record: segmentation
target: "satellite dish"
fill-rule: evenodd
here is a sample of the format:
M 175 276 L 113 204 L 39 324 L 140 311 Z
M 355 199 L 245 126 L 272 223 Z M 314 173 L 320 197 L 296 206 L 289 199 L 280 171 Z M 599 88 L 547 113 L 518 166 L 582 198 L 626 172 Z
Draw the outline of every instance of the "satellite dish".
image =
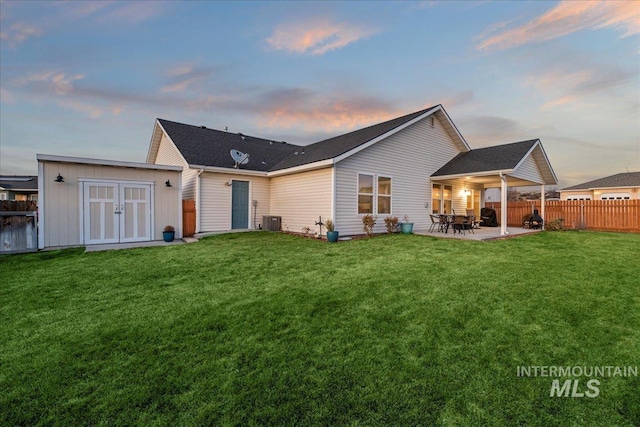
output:
M 232 158 L 235 162 L 234 168 L 238 168 L 239 165 L 243 164 L 247 164 L 249 160 L 249 154 L 242 153 L 241 151 L 234 149 L 233 149 L 229 151 Z

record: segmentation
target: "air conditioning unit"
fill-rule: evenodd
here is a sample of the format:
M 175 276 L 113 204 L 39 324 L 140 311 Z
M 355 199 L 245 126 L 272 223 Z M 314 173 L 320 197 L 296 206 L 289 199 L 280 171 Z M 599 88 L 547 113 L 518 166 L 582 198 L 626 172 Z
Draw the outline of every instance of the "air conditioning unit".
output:
M 281 229 L 281 216 L 263 216 L 262 222 L 262 226 L 263 230 L 270 231 L 280 231 Z

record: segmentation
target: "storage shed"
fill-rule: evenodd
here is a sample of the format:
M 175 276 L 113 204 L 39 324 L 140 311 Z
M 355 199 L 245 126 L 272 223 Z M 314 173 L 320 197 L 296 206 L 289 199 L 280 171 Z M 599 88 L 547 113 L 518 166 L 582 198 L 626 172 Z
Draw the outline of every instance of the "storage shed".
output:
M 39 225 L 38 249 L 46 248 L 151 241 L 162 240 L 162 231 L 167 224 L 175 227 L 175 238 L 182 238 L 182 167 L 162 165 L 38 154 L 38 179 Z

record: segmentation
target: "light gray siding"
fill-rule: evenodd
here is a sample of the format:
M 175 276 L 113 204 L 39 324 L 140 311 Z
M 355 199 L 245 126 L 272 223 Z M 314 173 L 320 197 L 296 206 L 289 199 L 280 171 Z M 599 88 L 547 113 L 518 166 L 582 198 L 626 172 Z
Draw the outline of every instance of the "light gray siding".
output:
M 416 123 L 340 162 L 336 166 L 336 229 L 343 235 L 362 234 L 362 215 L 357 214 L 357 173 L 366 173 L 392 177 L 392 215 L 401 218 L 408 214 L 416 229 L 426 229 L 430 222 L 429 215 L 431 211 L 431 185 L 430 176 L 460 152 L 455 143 L 437 118 L 432 128 L 428 117 Z M 388 215 L 379 215 L 375 232 L 385 232 L 384 218 Z M 464 206 L 462 197 L 459 193 L 454 202 L 454 206 Z
M 199 208 L 200 222 L 200 228 L 197 232 L 211 232 L 231 230 L 231 186 L 226 184 L 229 180 L 249 181 L 249 203 L 250 207 L 249 220 L 249 228 L 257 228 L 261 223 L 263 215 L 269 215 L 269 203 L 270 195 L 269 178 L 232 174 L 203 172 L 200 177 L 200 204 Z M 254 199 L 258 203 L 255 210 L 251 203 Z
M 515 177 L 524 179 L 541 184 L 545 182 L 540 171 L 532 155 L 528 155 L 522 163 L 511 175 Z
M 182 166 L 183 168 L 182 181 L 182 195 L 183 199 L 195 199 L 196 181 L 198 170 L 189 168 L 189 166 L 175 146 L 163 132 L 156 157 L 155 164 L 173 165 Z
M 301 232 L 303 227 L 308 227 L 312 230 L 319 231 L 319 227 L 315 226 L 318 217 L 322 215 L 323 221 L 331 217 L 332 207 L 332 178 L 333 172 L 332 167 L 318 170 L 271 178 L 271 192 L 270 215 L 282 216 L 282 229 L 294 232 Z
M 197 169 L 186 168 L 183 172 L 182 179 L 182 194 L 183 200 L 196 200 L 196 181 L 198 173 Z

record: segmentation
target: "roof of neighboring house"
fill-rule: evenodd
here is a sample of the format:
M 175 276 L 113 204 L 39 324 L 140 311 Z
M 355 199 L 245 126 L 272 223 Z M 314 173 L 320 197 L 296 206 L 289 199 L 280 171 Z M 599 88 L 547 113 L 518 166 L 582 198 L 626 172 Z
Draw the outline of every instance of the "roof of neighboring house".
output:
M 235 149 L 249 154 L 249 162 L 239 168 L 249 170 L 266 172 L 280 170 L 336 158 L 401 127 L 431 111 L 438 111 L 438 105 L 345 134 L 334 137 L 312 144 L 304 146 L 269 140 L 241 134 L 210 129 L 203 126 L 196 126 L 178 123 L 158 118 L 158 122 L 176 146 L 188 164 L 195 165 L 228 168 L 234 167 L 235 163 L 230 155 L 230 150 Z M 466 142 L 460 137 L 463 145 L 467 147 Z M 152 141 L 159 139 L 155 136 Z
M 595 188 L 606 188 L 629 187 L 640 187 L 640 172 L 627 172 L 613 175 L 598 179 L 568 187 L 559 191 L 572 190 L 583 190 Z
M 511 170 L 517 166 L 538 141 L 538 139 L 519 142 L 471 150 L 471 151 L 460 153 L 431 176 L 443 176 L 484 172 Z
M 0 189 L 3 189 L 5 191 L 38 191 L 38 181 L 37 176 L 14 175 L 2 175 L 0 178 Z

